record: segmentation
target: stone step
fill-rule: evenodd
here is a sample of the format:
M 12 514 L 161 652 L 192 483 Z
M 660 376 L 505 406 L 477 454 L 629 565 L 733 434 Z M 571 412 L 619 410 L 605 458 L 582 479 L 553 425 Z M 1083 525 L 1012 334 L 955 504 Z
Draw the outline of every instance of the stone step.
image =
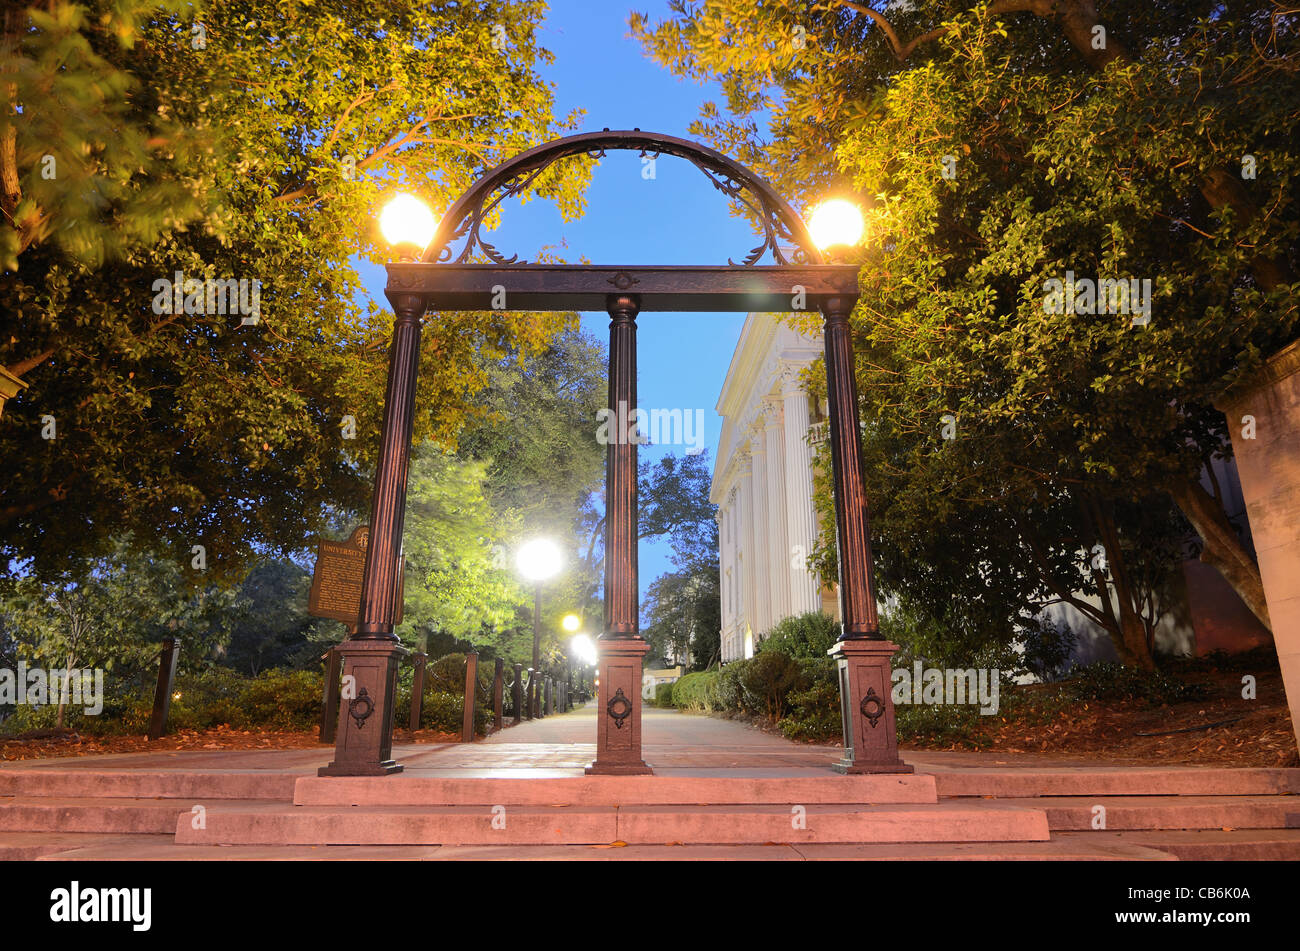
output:
M 1054 833 L 1053 839 L 1074 837 L 1073 841 L 1095 840 L 1100 837 L 1113 836 L 1116 844 L 1130 844 L 1161 851 L 1181 860 L 1210 861 L 1295 861 L 1300 860 L 1300 829 L 1235 829 L 1231 831 L 1210 830 L 1142 830 L 1108 833 L 1087 832 Z
M 208 805 L 180 799 L 164 799 L 15 797 L 0 800 L 0 833 L 22 832 L 174 834 L 179 818 L 189 823 L 194 805 Z M 282 800 L 240 801 L 241 806 L 286 806 Z
M 452 778 L 403 773 L 387 777 L 305 777 L 298 779 L 293 799 L 297 805 L 505 805 L 637 806 L 642 805 L 725 805 L 755 803 L 798 804 L 857 803 L 885 804 L 938 802 L 934 778 L 928 775 L 839 775 L 828 772 L 825 776 L 774 777 L 640 776 L 575 776 L 528 778 Z
M 0 796 L 84 797 L 90 794 L 112 798 L 166 798 L 208 800 L 277 799 L 292 800 L 297 775 L 266 770 L 256 771 L 179 771 L 107 770 L 34 768 L 29 769 L 0 768 Z
M 1172 795 L 1217 796 L 1300 794 L 1300 769 L 1264 768 L 1081 768 L 1017 768 L 1013 769 L 971 768 L 933 772 L 939 795 L 944 797 L 967 796 L 1021 798 L 1040 796 L 1168 796 Z
M 714 844 L 1046 841 L 1050 833 L 1042 810 L 985 802 L 975 805 L 948 803 L 905 805 L 811 805 L 800 807 L 765 805 L 696 806 L 515 806 L 511 807 L 471 806 L 246 807 L 215 804 L 207 811 L 205 827 L 196 829 L 188 814 L 177 818 L 176 841 L 180 845 L 551 845 L 574 844 Z
M 74 842 L 75 836 L 65 836 L 60 848 L 41 854 L 39 861 L 564 861 L 1084 861 L 1177 861 L 1171 854 L 1128 842 L 1062 841 L 1055 835 L 1049 842 L 812 844 L 724 845 L 611 845 L 349 846 L 226 846 L 176 845 L 172 836 L 84 836 L 85 843 Z
M 1034 807 L 1045 811 L 1052 831 L 1113 831 L 1135 829 L 1268 829 L 1300 828 L 1300 799 L 1290 796 L 1116 796 L 1112 797 L 1060 797 L 983 799 L 985 803 L 999 803 L 1023 808 Z M 1104 829 L 1093 829 L 1096 806 L 1104 806 Z M 958 798 L 943 801 L 955 803 L 968 803 L 973 800 Z
M 0 832 L 0 861 L 25 861 L 38 860 L 48 855 L 56 855 L 76 849 L 106 847 L 113 849 L 139 839 L 165 841 L 169 844 L 174 843 L 174 835 L 136 836 L 116 834 L 42 832 Z

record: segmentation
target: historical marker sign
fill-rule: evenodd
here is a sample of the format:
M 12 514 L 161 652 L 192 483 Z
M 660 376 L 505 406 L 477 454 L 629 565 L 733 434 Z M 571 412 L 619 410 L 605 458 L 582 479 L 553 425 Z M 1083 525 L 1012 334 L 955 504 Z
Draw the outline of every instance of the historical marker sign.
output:
M 358 623 L 364 567 L 369 534 L 369 526 L 359 526 L 346 542 L 320 541 L 309 596 L 308 613 L 313 616 L 335 619 L 353 627 Z M 400 623 L 403 613 L 404 565 L 398 575 L 399 581 L 394 624 Z

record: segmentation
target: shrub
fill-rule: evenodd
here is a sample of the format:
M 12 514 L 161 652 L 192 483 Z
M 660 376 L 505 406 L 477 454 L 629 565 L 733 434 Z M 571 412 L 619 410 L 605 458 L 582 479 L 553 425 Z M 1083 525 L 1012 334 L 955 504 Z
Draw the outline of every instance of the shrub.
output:
M 750 662 L 749 660 L 736 660 L 725 665 L 719 672 L 716 690 L 718 709 L 727 712 L 754 712 L 747 710 L 743 686 L 741 684 L 741 677 Z
M 799 681 L 800 669 L 793 657 L 774 651 L 758 653 L 747 664 L 739 676 L 747 707 L 754 712 L 761 711 L 774 725 L 780 718 L 785 709 L 787 694 Z
M 656 685 L 654 699 L 653 701 L 655 706 L 669 708 L 674 706 L 674 683 L 660 683 Z
M 323 694 L 323 675 L 315 671 L 293 671 L 276 669 L 267 671 L 248 681 L 239 694 L 233 710 L 226 710 L 225 722 L 239 729 L 259 728 L 299 731 L 311 730 L 319 721 Z
M 465 686 L 466 664 L 466 655 L 462 653 L 451 653 L 428 662 L 426 668 L 426 690 L 451 694 L 463 694 Z
M 841 625 L 829 616 L 819 611 L 815 611 L 796 616 L 788 617 L 780 621 L 762 638 L 757 650 L 759 654 L 778 652 L 794 658 L 825 658 L 828 652 L 841 637 Z
M 463 727 L 463 690 L 456 693 L 426 690 L 421 710 L 420 727 L 458 735 Z M 409 687 L 401 687 L 397 692 L 394 711 L 394 723 L 398 728 L 405 729 L 409 726 L 411 691 Z M 476 734 L 485 735 L 492 719 L 491 704 L 477 702 L 474 711 L 474 726 Z
M 1204 698 L 1207 692 L 1203 685 L 1185 683 L 1162 672 L 1129 667 L 1114 663 L 1097 663 L 1075 669 L 1063 686 L 1063 693 L 1072 700 L 1083 701 L 1140 700 L 1151 706 L 1156 706 Z
M 811 678 L 806 686 L 792 691 L 786 696 L 790 711 L 778 724 L 786 738 L 823 741 L 840 737 L 842 732 L 839 687 L 833 676 L 829 678 Z
M 717 688 L 719 673 L 715 671 L 688 673 L 672 685 L 672 702 L 676 707 L 692 712 L 707 712 L 718 709 Z
M 914 742 L 934 744 L 987 745 L 989 741 L 976 733 L 980 718 L 977 708 L 970 705 L 948 704 L 900 704 L 895 706 L 897 732 L 900 743 Z

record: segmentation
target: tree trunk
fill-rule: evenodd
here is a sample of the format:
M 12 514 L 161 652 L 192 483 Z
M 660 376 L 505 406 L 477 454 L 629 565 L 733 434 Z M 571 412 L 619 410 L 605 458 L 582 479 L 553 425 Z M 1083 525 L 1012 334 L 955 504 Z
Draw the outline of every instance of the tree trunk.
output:
M 1259 568 L 1242 544 L 1218 501 L 1198 482 L 1189 481 L 1171 489 L 1170 495 L 1204 542 L 1199 560 L 1216 568 L 1229 583 L 1247 606 L 1266 628 L 1272 629 Z
M 1110 623 L 1104 625 L 1123 665 L 1154 669 L 1152 650 L 1147 637 L 1147 626 L 1137 607 L 1133 583 L 1123 553 L 1112 505 L 1085 488 L 1079 494 L 1079 505 L 1085 528 L 1085 538 L 1095 538 L 1106 551 L 1105 571 L 1094 569 L 1093 574 L 1099 600 Z M 1114 589 L 1114 606 L 1112 610 L 1108 588 L 1107 574 Z
M 62 729 L 64 727 L 69 683 L 71 672 L 75 658 L 71 654 L 69 656 L 60 687 L 59 696 L 59 700 L 56 719 L 56 728 Z

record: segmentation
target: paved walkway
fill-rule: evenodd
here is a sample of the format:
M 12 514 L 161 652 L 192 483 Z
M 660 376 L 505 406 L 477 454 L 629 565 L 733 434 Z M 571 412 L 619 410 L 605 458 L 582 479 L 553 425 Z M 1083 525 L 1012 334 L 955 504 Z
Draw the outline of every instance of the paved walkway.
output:
M 643 757 L 656 772 L 687 776 L 738 773 L 756 778 L 826 774 L 831 764 L 840 758 L 840 747 L 796 743 L 735 721 L 656 708 L 643 709 Z M 590 703 L 572 712 L 521 723 L 472 744 L 395 744 L 393 756 L 410 772 L 447 776 L 576 776 L 595 759 L 596 703 Z M 316 749 L 272 750 L 157 751 L 0 762 L 0 769 L 118 770 L 133 769 L 157 771 L 236 772 L 270 770 L 293 775 L 311 775 L 333 758 L 331 746 L 323 745 Z M 1114 765 L 1101 758 L 1051 754 L 1023 754 L 903 750 L 902 758 L 922 772 L 967 772 L 987 770 L 1084 770 Z
M 751 776 L 787 776 L 826 772 L 830 764 L 839 758 L 839 748 L 813 746 L 794 743 L 735 722 L 656 708 L 645 708 L 642 715 L 643 758 L 656 772 L 668 771 L 676 775 L 700 775 L 743 768 Z M 504 730 L 479 743 L 439 748 L 404 759 L 408 772 L 457 770 L 459 775 L 487 776 L 508 769 L 513 776 L 574 775 L 596 759 L 596 703 L 590 703 L 571 712 L 525 722 Z

